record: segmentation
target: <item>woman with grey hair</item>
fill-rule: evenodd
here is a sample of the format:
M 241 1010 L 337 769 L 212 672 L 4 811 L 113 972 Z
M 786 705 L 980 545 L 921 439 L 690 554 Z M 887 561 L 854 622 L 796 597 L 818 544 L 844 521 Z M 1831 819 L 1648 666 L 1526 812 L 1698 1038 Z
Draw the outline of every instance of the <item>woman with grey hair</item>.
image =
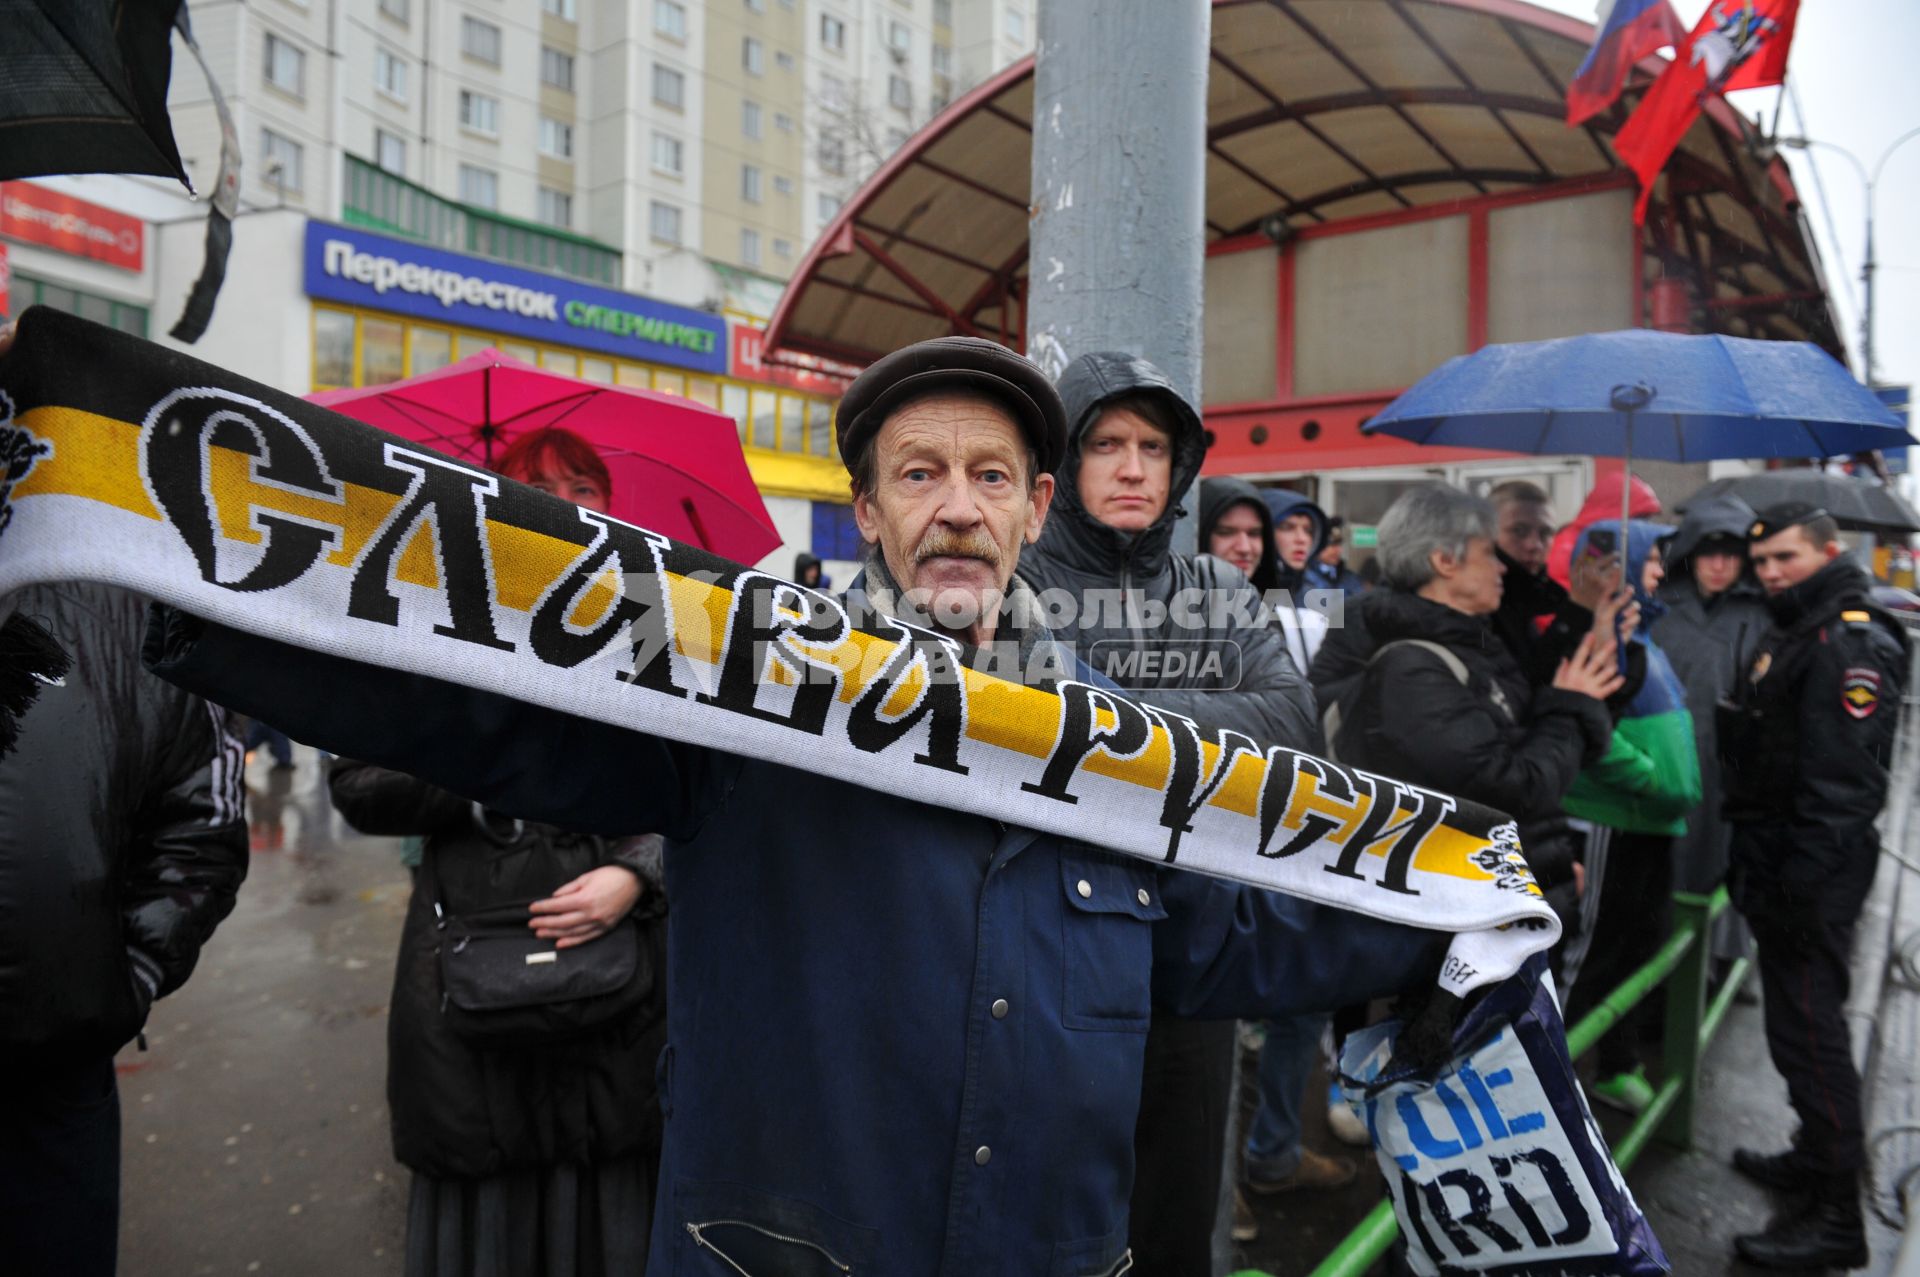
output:
M 1576 842 L 1560 806 L 1581 768 L 1604 754 L 1613 728 L 1604 700 L 1622 684 L 1612 637 L 1619 599 L 1603 605 L 1589 634 L 1557 669 L 1549 686 L 1535 688 L 1490 625 L 1502 597 L 1503 566 L 1494 550 L 1495 518 L 1489 502 L 1436 482 L 1411 489 L 1394 502 L 1378 526 L 1382 585 L 1348 611 L 1360 623 L 1332 632 L 1311 672 L 1322 705 L 1339 708 L 1329 723 L 1329 746 L 1340 762 L 1491 805 L 1516 819 L 1528 862 L 1564 921 L 1572 917 Z

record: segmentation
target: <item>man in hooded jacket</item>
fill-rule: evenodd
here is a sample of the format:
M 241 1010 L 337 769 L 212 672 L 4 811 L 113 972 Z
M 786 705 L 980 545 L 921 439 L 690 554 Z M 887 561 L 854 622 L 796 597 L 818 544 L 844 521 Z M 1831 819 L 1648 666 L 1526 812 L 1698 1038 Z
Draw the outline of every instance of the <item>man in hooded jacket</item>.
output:
M 1281 632 L 1239 571 L 1208 554 L 1189 559 L 1171 552 L 1180 499 L 1197 477 L 1206 450 L 1201 419 L 1160 370 L 1138 357 L 1109 352 L 1083 355 L 1066 369 L 1058 383 L 1068 425 L 1068 452 L 1059 469 L 1053 509 L 1038 542 L 1021 557 L 1020 574 L 1043 596 L 1063 590 L 1067 616 L 1053 630 L 1097 670 L 1153 704 L 1177 710 L 1208 728 L 1228 728 L 1307 750 L 1320 744 L 1311 692 L 1287 652 Z M 1156 1011 L 1149 1031 L 1142 1099 L 1136 1129 L 1131 1238 L 1137 1275 L 1181 1275 L 1208 1271 L 1223 1160 L 1236 1032 L 1232 1021 L 1193 1022 Z M 1199 658 L 1177 671 L 1146 665 L 1148 654 L 1176 652 Z M 1126 613 L 1118 624 L 1094 602 L 1118 589 Z
M 1672 889 L 1706 895 L 1726 879 L 1732 830 L 1722 813 L 1715 706 L 1734 691 L 1773 621 L 1748 559 L 1746 535 L 1756 516 L 1749 504 L 1730 492 L 1693 502 L 1668 548 L 1668 574 L 1657 595 L 1669 612 L 1661 624 L 1661 644 L 1686 692 L 1702 775 L 1702 803 L 1688 818 L 1688 831 L 1674 839 Z M 1716 922 L 1713 939 L 1714 957 L 1726 963 L 1747 954 L 1751 939 L 1738 912 L 1727 909 Z

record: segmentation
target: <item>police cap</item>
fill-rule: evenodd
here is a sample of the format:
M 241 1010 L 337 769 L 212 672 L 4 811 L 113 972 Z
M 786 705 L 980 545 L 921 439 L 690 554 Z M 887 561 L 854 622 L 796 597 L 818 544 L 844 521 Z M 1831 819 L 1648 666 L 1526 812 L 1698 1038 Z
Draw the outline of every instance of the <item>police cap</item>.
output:
M 892 411 L 909 400 L 942 390 L 969 391 L 998 403 L 1009 413 L 1038 457 L 1040 473 L 1053 473 L 1065 456 L 1067 441 L 1065 410 L 1057 390 L 1037 365 L 994 341 L 953 335 L 917 343 L 888 354 L 862 371 L 845 393 L 838 408 L 839 444 L 843 462 L 853 471 Z
M 1772 505 L 1759 512 L 1748 530 L 1748 542 L 1759 542 L 1793 527 L 1802 526 L 1827 517 L 1829 513 L 1818 505 L 1801 501 L 1787 501 Z

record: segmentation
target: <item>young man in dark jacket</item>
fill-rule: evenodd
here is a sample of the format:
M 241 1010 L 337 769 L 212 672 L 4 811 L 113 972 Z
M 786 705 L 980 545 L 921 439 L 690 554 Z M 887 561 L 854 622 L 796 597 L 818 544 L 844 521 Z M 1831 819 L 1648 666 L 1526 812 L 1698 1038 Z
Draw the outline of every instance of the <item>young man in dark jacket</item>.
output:
M 1725 881 L 1732 830 L 1723 815 L 1716 721 L 1716 704 L 1733 693 L 1772 623 L 1765 596 L 1748 563 L 1746 536 L 1756 516 L 1750 506 L 1736 495 L 1726 493 L 1691 504 L 1668 549 L 1668 574 L 1657 594 L 1669 611 L 1661 624 L 1661 645 L 1686 691 L 1701 770 L 1702 802 L 1687 819 L 1687 831 L 1673 841 L 1673 890 L 1709 894 Z M 1714 956 L 1725 963 L 1746 955 L 1751 939 L 1737 911 L 1728 910 L 1717 920 L 1713 940 Z
M 1122 353 L 1085 354 L 1066 369 L 1058 383 L 1068 426 L 1066 456 L 1056 477 L 1054 508 L 1037 543 L 1021 557 L 1020 576 L 1040 592 L 1063 591 L 1070 606 L 1053 630 L 1099 672 L 1152 703 L 1177 709 L 1208 729 L 1228 728 L 1312 752 L 1320 744 L 1309 690 L 1242 575 L 1211 556 L 1188 559 L 1171 552 L 1179 499 L 1196 480 L 1206 449 L 1199 415 L 1154 365 Z M 1145 1079 L 1136 1132 L 1131 1244 L 1140 1277 L 1206 1272 L 1221 1183 L 1236 1032 L 1232 1020 L 1194 1021 L 1156 1012 L 1147 1038 Z M 1147 673 L 1141 660 L 1171 654 L 1225 657 L 1218 667 Z M 1096 592 L 1120 592 L 1132 624 L 1118 627 L 1093 614 Z M 1142 615 L 1150 604 L 1165 608 L 1164 621 L 1152 625 Z M 1227 615 L 1227 606 L 1241 593 L 1243 620 Z
M 1735 1239 L 1741 1257 L 1767 1268 L 1864 1267 L 1869 1259 L 1859 1200 L 1859 1181 L 1866 1157 L 1860 1087 L 1845 1016 L 1853 931 L 1881 854 L 1875 823 L 1886 796 L 1893 742 L 1907 669 L 1907 641 L 1899 624 L 1870 601 L 1870 577 L 1843 553 L 1834 519 L 1817 507 L 1793 501 L 1762 510 L 1748 529 L 1750 555 L 1774 621 L 1722 716 L 1717 739 L 1724 768 L 1725 815 L 1733 828 L 1729 884 L 1733 903 L 1748 920 L 1757 942 L 1769 1051 L 1801 1124 L 1791 1149 L 1768 1155 L 1741 1148 L 1733 1157 L 1736 1169 L 1762 1184 L 1804 1195 L 1798 1209 L 1777 1217 L 1770 1229 Z
M 249 864 L 241 749 L 209 704 L 146 672 L 140 660 L 148 604 L 140 597 L 106 586 L 67 584 L 28 588 L 0 603 L 37 619 L 74 659 L 63 682 L 43 688 L 21 720 L 17 750 L 0 762 L 0 1091 L 0 1266 L 11 1272 L 103 1277 L 116 1271 L 121 1122 L 112 1057 L 140 1032 L 153 1002 L 184 985 L 215 926 L 229 913 Z

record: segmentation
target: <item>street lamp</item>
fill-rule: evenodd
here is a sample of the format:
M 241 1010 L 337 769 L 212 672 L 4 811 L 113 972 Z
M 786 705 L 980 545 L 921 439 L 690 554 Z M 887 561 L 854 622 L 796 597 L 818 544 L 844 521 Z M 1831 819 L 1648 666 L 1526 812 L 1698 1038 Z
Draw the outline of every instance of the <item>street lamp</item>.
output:
M 1874 249 L 1874 198 L 1875 188 L 1886 163 L 1900 146 L 1920 135 L 1920 128 L 1915 128 L 1900 136 L 1882 152 L 1870 175 L 1861 161 L 1846 148 L 1816 139 L 1798 136 L 1776 138 L 1777 145 L 1799 150 L 1818 148 L 1838 153 L 1852 164 L 1863 183 L 1866 207 L 1865 256 L 1862 270 L 1865 298 L 1862 344 L 1864 381 L 1871 389 L 1876 383 L 1874 352 L 1874 279 L 1876 268 Z

